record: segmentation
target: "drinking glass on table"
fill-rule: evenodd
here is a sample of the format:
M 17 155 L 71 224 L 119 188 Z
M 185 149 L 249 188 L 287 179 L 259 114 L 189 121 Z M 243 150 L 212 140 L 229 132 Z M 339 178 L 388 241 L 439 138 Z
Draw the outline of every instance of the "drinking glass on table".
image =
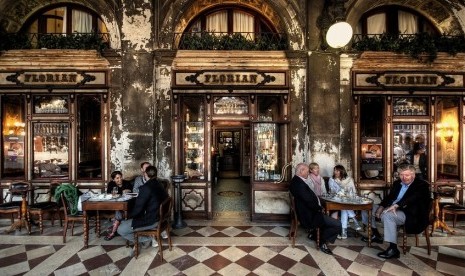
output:
M 113 187 L 112 192 L 112 196 L 113 198 L 117 197 L 118 193 L 118 188 L 117 187 Z

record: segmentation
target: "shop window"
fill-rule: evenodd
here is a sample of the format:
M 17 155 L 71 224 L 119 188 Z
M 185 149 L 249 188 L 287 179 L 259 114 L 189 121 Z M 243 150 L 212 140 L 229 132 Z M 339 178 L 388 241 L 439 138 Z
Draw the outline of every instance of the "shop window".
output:
M 1 96 L 2 132 L 2 145 L 4 150 L 2 152 L 2 159 L 1 174 L 2 178 L 25 178 L 25 157 L 26 153 L 25 146 L 25 128 L 26 124 L 25 109 L 25 100 L 23 96 Z
M 393 97 L 393 116 L 422 116 L 429 115 L 429 98 L 423 97 Z
M 259 96 L 258 98 L 257 96 L 258 114 L 258 120 L 263 121 L 273 121 L 280 120 L 281 118 L 281 107 L 280 109 L 281 97 L 279 96 Z
M 215 97 L 213 107 L 213 113 L 216 115 L 239 115 L 248 114 L 249 110 L 248 109 L 248 102 L 246 98 L 244 97 Z
M 360 167 L 361 171 L 360 173 L 361 179 L 377 179 L 384 180 L 384 166 L 385 162 L 383 136 L 384 138 L 384 110 L 385 112 L 384 98 L 380 97 L 362 97 L 360 105 L 360 139 L 361 143 L 360 147 L 361 165 Z
M 460 151 L 459 132 L 459 118 L 460 114 L 459 110 L 460 104 L 460 99 L 457 97 L 438 97 L 437 102 L 436 137 L 437 159 L 437 181 L 446 180 L 458 180 L 460 175 L 459 170 Z
M 55 122 L 50 121 L 46 123 L 38 122 L 33 123 L 32 127 L 33 131 L 33 156 L 34 178 L 61 178 L 65 179 L 69 177 L 69 169 L 68 165 L 69 157 L 69 123 Z
M 413 164 L 417 171 L 417 176 L 418 176 L 426 180 L 428 179 L 428 161 L 427 142 L 429 141 L 428 134 L 428 124 L 414 124 L 400 123 L 393 125 L 394 138 L 393 141 L 393 149 L 394 177 L 397 177 L 397 167 L 403 164 Z
M 68 96 L 33 96 L 33 112 L 36 114 L 67 114 L 69 111 L 69 101 Z
M 101 112 L 102 102 L 99 96 L 86 95 L 86 96 L 78 96 L 78 112 L 77 114 L 78 118 L 77 135 L 79 143 L 78 156 L 78 178 L 83 179 L 102 178 L 102 130 L 102 123 Z
M 205 167 L 204 163 L 205 159 L 204 122 L 204 104 L 203 97 L 197 96 L 183 97 L 182 113 L 184 116 L 184 130 L 183 149 L 184 173 L 187 178 L 193 180 L 201 180 L 205 179 Z

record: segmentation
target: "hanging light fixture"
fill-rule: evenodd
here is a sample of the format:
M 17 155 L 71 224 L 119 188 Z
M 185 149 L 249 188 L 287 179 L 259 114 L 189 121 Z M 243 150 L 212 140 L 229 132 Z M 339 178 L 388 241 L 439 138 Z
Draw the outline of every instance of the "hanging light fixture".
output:
M 345 0 L 334 0 L 334 18 L 335 23 L 332 24 L 327 31 L 326 36 L 326 41 L 329 46 L 333 48 L 341 48 L 345 46 L 349 43 L 352 38 L 353 30 L 350 24 L 345 21 L 345 9 L 344 4 Z

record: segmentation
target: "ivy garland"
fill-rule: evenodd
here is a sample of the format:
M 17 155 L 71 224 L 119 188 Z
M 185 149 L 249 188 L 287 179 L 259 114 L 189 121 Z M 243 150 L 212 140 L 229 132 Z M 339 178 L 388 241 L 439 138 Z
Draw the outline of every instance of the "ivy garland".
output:
M 455 55 L 460 52 L 465 52 L 465 38 L 462 36 L 432 36 L 426 33 L 421 33 L 414 35 L 400 35 L 384 34 L 377 36 L 370 36 L 366 35 L 359 38 L 352 44 L 351 48 L 356 51 L 387 51 L 406 54 L 416 59 L 427 62 L 433 62 L 437 57 L 437 52 L 445 52 L 451 55 Z

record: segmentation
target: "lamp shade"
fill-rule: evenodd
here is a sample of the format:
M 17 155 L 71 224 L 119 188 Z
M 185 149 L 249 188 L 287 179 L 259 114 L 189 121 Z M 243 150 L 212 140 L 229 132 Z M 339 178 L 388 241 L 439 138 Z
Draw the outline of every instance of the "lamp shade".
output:
M 349 43 L 352 38 L 353 32 L 351 25 L 346 22 L 342 21 L 331 25 L 326 34 L 326 40 L 329 46 L 333 48 L 341 48 L 345 46 Z

